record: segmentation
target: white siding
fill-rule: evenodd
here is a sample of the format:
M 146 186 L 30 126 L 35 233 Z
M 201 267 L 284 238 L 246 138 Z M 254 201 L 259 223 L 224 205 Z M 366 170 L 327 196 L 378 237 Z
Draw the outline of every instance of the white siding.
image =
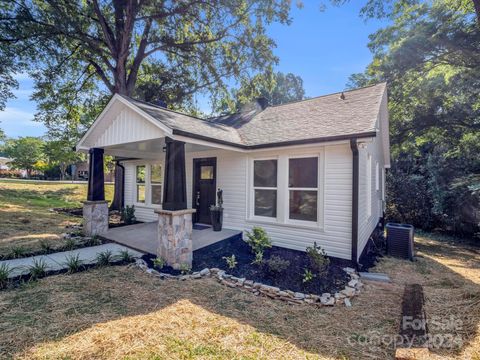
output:
M 217 157 L 217 187 L 223 188 L 224 202 L 224 227 L 229 229 L 248 230 L 257 225 L 266 229 L 275 245 L 303 251 L 315 241 L 326 250 L 329 255 L 350 260 L 351 252 L 351 226 L 352 154 L 348 144 L 329 146 L 264 152 L 254 154 L 260 156 L 271 154 L 317 153 L 323 151 L 324 157 L 324 170 L 320 177 L 323 181 L 323 228 L 313 227 L 300 227 L 292 224 L 268 223 L 248 219 L 249 189 L 249 155 L 225 150 L 205 151 L 186 154 L 187 196 L 189 207 L 192 203 L 192 167 L 194 158 Z M 134 163 L 125 163 L 125 202 L 129 205 L 134 204 L 134 182 L 135 172 Z M 136 217 L 142 221 L 152 221 L 156 219 L 153 209 L 136 205 Z

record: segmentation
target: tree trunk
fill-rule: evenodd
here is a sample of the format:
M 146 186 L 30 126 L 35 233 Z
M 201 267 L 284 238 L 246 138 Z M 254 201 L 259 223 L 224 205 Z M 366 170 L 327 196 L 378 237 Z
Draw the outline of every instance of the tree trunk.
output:
M 472 0 L 474 5 L 476 15 L 477 19 L 477 22 L 480 28 L 480 0 Z

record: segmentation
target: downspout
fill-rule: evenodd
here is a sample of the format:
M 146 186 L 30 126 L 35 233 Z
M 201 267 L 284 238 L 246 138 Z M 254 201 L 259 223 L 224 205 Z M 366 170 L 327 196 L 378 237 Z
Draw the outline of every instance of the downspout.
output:
M 350 139 L 350 145 L 352 152 L 352 160 L 353 158 L 352 167 L 352 221 L 351 254 L 351 258 L 354 265 L 358 267 L 358 222 L 359 200 L 359 155 L 357 139 Z
M 115 173 L 114 198 L 110 206 L 110 210 L 117 210 L 121 211 L 123 209 L 124 205 L 125 178 L 125 170 L 124 166 L 119 162 L 125 160 L 123 159 L 121 160 L 115 160 Z M 118 168 L 122 169 L 119 173 Z M 120 181 L 120 184 L 117 183 Z

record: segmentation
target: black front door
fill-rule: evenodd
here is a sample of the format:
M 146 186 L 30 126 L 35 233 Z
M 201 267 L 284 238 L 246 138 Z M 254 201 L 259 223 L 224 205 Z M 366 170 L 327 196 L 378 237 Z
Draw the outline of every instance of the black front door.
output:
M 216 158 L 202 158 L 200 159 L 193 159 L 193 194 L 192 199 L 193 203 L 193 207 L 197 210 L 194 218 L 197 223 L 211 224 L 209 207 L 216 204 Z

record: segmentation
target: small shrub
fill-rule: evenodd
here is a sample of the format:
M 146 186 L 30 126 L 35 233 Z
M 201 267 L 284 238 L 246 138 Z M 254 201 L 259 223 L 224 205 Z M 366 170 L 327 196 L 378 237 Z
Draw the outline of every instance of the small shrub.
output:
M 64 249 L 68 250 L 72 250 L 76 248 L 77 247 L 77 243 L 75 239 L 76 238 L 69 237 L 65 239 L 64 248 Z
M 30 274 L 30 279 L 32 280 L 36 280 L 45 276 L 46 276 L 47 265 L 44 259 L 42 258 L 38 259 L 38 258 L 33 260 L 33 266 L 32 264 L 29 268 Z
M 94 246 L 101 245 L 102 243 L 101 239 L 96 235 L 95 235 L 91 237 L 87 237 L 85 241 L 85 246 Z
M 0 264 L 0 289 L 4 289 L 8 284 L 9 279 L 8 278 L 12 271 L 8 265 L 4 263 L 2 264 Z
M 112 251 L 108 250 L 107 250 L 97 254 L 97 264 L 100 266 L 108 266 L 113 259 L 113 256 Z
M 135 209 L 134 205 L 130 206 L 128 205 L 122 209 L 121 216 L 121 220 L 126 224 L 133 224 L 136 220 L 135 213 Z
M 43 253 L 47 254 L 51 252 L 53 249 L 52 245 L 51 244 L 48 240 L 42 239 L 39 243 Z
M 270 272 L 275 273 L 280 273 L 286 270 L 290 265 L 290 261 L 282 258 L 280 256 L 274 255 L 267 260 L 266 259 L 266 263 Z
M 24 256 L 26 252 L 26 249 L 22 246 L 13 246 L 10 250 L 10 257 L 16 259 L 16 258 L 20 258 Z
M 260 259 L 261 256 L 263 260 L 263 253 L 266 248 L 271 248 L 272 246 L 271 240 L 264 229 L 260 227 L 252 227 L 252 232 L 246 231 L 247 238 L 246 242 L 248 243 L 256 257 L 255 262 Z
M 74 273 L 80 271 L 82 268 L 83 267 L 82 262 L 79 257 L 79 254 L 73 255 L 73 254 L 68 256 L 67 255 L 65 264 L 68 268 L 68 273 Z
M 306 251 L 311 263 L 312 270 L 316 273 L 320 275 L 324 274 L 328 269 L 330 262 L 330 260 L 323 249 L 314 242 L 314 245 L 311 247 L 307 247 Z
M 237 265 L 238 263 L 234 254 L 230 255 L 232 256 L 227 257 L 223 257 L 227 264 L 230 269 L 234 269 Z
M 313 280 L 315 276 L 309 269 L 305 269 L 304 272 L 302 281 L 305 283 L 309 282 Z
M 153 262 L 154 266 L 158 268 L 158 269 L 162 269 L 166 264 L 166 263 L 165 259 L 161 258 L 162 257 L 158 257 L 153 260 Z
M 256 254 L 255 252 L 255 257 L 253 261 L 252 260 L 252 264 L 256 264 L 259 265 L 263 263 L 263 252 L 257 252 Z
M 180 270 L 182 275 L 188 274 L 191 270 L 191 266 L 187 264 L 182 264 L 181 263 L 179 271 Z
M 122 262 L 127 263 L 133 262 L 134 258 L 132 254 L 127 250 L 123 250 L 119 252 L 119 257 Z

